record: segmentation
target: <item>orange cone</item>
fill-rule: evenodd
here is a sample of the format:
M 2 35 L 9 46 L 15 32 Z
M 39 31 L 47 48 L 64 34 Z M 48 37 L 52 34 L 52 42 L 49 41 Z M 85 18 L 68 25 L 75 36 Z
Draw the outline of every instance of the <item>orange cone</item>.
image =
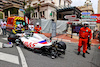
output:
M 100 46 L 97 48 L 100 49 Z

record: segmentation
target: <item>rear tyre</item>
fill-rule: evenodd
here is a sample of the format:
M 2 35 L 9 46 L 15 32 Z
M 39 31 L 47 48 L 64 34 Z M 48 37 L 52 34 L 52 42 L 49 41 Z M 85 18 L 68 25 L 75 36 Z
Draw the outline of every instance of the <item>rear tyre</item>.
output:
M 10 34 L 8 37 L 8 41 L 11 42 L 15 43 L 16 36 L 14 34 Z
M 8 37 L 8 41 L 11 42 L 12 42 L 10 39 L 10 37 Z

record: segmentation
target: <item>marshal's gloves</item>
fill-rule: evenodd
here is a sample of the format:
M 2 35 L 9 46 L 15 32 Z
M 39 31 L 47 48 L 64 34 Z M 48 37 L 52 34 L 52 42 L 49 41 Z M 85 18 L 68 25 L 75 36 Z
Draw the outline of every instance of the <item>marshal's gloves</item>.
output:
M 89 41 L 89 44 L 91 44 L 91 38 Z

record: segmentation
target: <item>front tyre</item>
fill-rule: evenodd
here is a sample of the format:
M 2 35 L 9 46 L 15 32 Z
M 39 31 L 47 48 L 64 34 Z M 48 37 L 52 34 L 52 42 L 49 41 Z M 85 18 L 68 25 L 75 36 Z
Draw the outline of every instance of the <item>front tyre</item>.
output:
M 52 47 L 51 51 L 51 55 L 50 55 L 52 59 L 54 59 L 58 56 L 57 49 L 54 47 Z
M 15 42 L 16 42 L 16 46 L 21 45 L 23 44 L 20 39 L 16 39 Z

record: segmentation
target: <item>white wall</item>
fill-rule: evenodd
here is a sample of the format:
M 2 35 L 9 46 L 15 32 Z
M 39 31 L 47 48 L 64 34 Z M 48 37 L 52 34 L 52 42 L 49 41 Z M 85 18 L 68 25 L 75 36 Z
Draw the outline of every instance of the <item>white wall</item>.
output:
M 53 5 L 58 6 L 59 6 L 59 0 L 54 0 L 52 1 L 56 4 Z M 38 0 L 33 0 L 31 3 L 32 8 L 33 6 L 34 3 L 39 3 Z M 43 3 L 51 3 L 51 0 L 40 0 L 42 1 L 46 1 Z M 64 6 L 64 0 L 61 0 L 61 5 Z M 69 5 L 71 4 L 66 0 L 66 5 L 70 4 Z M 29 3 L 26 4 L 29 5 Z M 27 8 L 27 6 L 24 7 Z M 41 4 L 43 4 L 42 2 Z
M 50 15 L 51 11 L 56 12 L 56 9 L 52 7 L 48 6 L 48 19 L 55 19 L 55 17 L 51 17 Z
M 19 16 L 24 17 L 24 13 L 22 11 L 18 10 Z
M 40 7 L 40 12 L 43 11 L 45 11 L 45 18 L 48 19 L 56 19 L 57 15 L 56 17 L 56 9 L 55 8 L 50 6 L 45 6 L 47 7 Z M 58 7 L 59 5 L 59 0 L 54 0 L 52 1 L 56 4 L 53 4 Z M 32 8 L 34 5 L 32 4 L 36 3 L 39 3 L 38 0 L 33 1 L 35 0 L 33 0 L 31 3 Z M 51 0 L 44 0 L 45 2 L 41 4 L 41 5 L 45 3 L 51 3 L 53 5 L 51 2 Z M 53 17 L 50 16 L 51 11 L 55 12 L 55 16 Z M 61 0 L 61 5 L 64 6 L 64 0 Z M 39 18 L 37 9 L 33 11 L 36 12 L 37 12 L 37 18 L 38 16 L 37 20 Z M 66 0 L 66 6 L 70 3 Z M 29 5 L 28 2 L 27 5 Z M 27 6 L 24 7 L 27 8 Z M 36 5 L 35 4 L 35 6 L 36 6 Z

